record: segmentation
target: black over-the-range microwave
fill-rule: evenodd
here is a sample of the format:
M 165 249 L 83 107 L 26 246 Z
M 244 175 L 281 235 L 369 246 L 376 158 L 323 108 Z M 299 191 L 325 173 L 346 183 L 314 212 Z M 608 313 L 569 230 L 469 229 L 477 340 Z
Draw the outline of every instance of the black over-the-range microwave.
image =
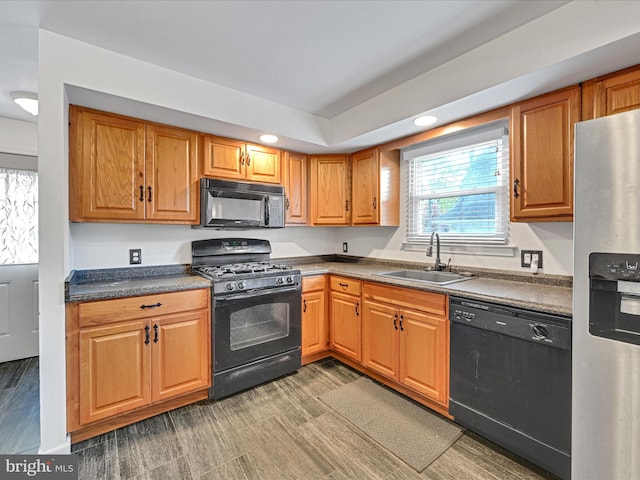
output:
M 284 228 L 284 187 L 277 185 L 254 184 L 250 183 L 220 180 L 208 178 L 202 178 L 200 188 L 200 227 L 253 229 L 254 228 Z

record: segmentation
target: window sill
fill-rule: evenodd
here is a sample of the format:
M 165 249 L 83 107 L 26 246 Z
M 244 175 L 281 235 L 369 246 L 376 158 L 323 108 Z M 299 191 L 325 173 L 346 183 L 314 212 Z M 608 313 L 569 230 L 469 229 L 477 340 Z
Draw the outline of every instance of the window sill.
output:
M 461 255 L 501 256 L 502 257 L 515 257 L 518 247 L 514 245 L 490 245 L 458 244 L 441 244 L 440 249 L 441 253 L 449 253 Z M 409 251 L 426 252 L 428 245 L 427 243 L 402 243 L 402 250 Z

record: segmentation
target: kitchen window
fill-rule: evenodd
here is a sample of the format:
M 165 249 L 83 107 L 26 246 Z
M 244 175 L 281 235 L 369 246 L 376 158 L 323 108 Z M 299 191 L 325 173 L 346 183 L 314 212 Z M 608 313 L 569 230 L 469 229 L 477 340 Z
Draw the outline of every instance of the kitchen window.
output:
M 508 238 L 509 214 L 508 190 L 509 168 L 509 144 L 507 122 L 503 121 L 447 135 L 403 150 L 402 155 L 407 167 L 408 193 L 407 243 L 412 244 L 421 244 L 429 242 L 432 232 L 438 233 L 442 244 L 452 246 L 491 245 L 506 245 Z
M 38 175 L 36 171 L 7 168 L 0 168 L 0 265 L 23 264 L 38 263 Z

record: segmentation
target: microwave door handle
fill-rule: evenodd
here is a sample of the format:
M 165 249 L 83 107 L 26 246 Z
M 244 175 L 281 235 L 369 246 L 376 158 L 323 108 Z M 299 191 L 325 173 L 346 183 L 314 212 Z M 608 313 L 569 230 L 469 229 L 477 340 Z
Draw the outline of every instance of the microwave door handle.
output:
M 270 209 L 269 198 L 267 195 L 265 198 L 265 225 L 269 226 Z

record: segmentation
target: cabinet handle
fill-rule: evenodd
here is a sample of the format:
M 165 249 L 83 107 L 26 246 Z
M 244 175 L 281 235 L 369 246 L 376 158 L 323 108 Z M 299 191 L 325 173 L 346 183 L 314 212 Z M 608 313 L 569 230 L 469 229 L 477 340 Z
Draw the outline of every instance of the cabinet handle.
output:
M 306 299 L 304 299 L 303 302 L 303 313 L 306 313 L 307 307 Z
M 340 286 L 344 289 L 348 288 L 348 284 L 344 283 L 341 283 L 340 281 L 339 286 Z
M 514 198 L 518 198 L 520 196 L 518 192 L 518 187 L 520 182 L 518 178 L 517 177 L 514 181 L 513 191 L 514 197 Z
M 153 328 L 154 330 L 154 343 L 157 343 L 159 341 L 158 334 L 158 325 L 156 324 L 155 323 Z
M 375 196 L 373 199 L 373 209 L 375 210 L 377 207 L 377 199 Z
M 160 307 L 162 305 L 159 301 L 158 303 L 149 305 L 144 305 L 144 304 L 139 307 L 142 309 L 153 308 Z
M 148 202 L 152 202 L 152 187 L 150 186 L 148 186 Z
M 241 165 L 244 165 L 245 161 L 245 157 L 244 153 L 241 153 L 240 156 L 240 161 Z
M 290 202 L 288 197 L 285 197 L 285 206 L 286 210 L 289 210 L 290 206 Z
M 355 310 L 356 316 L 359 316 L 359 302 L 357 302 L 355 306 Z
M 397 317 L 398 317 L 396 313 L 394 316 L 393 322 L 395 331 L 396 330 L 398 330 L 397 321 Z
M 248 154 L 247 157 L 247 166 L 250 166 L 251 158 L 250 154 Z
M 144 329 L 145 331 L 145 340 L 144 342 L 147 346 L 150 342 L 149 331 L 150 330 L 149 325 L 146 325 Z
M 345 205 L 345 209 L 348 213 L 349 209 L 349 202 L 350 201 L 346 200 Z
M 140 190 L 140 202 L 143 202 L 144 200 L 144 186 L 142 185 L 139 186 Z
M 400 315 L 400 324 L 399 322 L 400 330 L 403 331 L 404 331 L 403 324 L 403 315 Z

